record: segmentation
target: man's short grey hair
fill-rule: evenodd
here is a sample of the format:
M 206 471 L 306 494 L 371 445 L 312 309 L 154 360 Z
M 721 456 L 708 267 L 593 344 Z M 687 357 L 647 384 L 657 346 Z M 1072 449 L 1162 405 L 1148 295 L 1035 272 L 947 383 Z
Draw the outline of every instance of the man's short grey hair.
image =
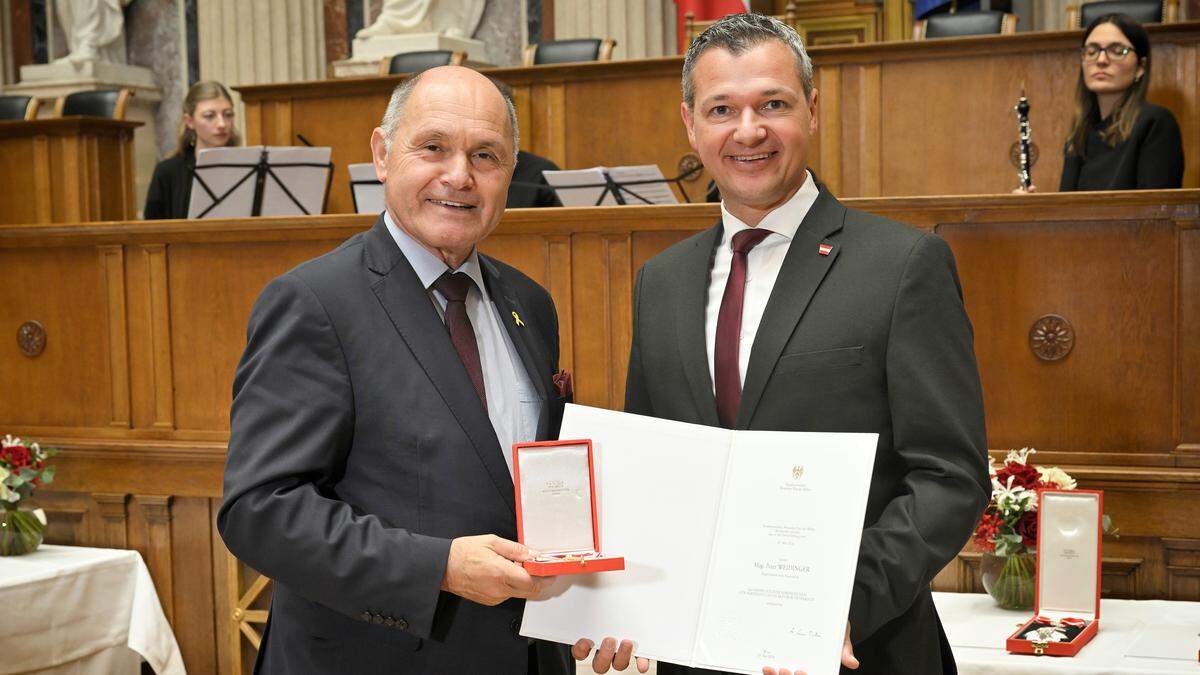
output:
M 740 55 L 769 40 L 779 40 L 789 47 L 794 54 L 798 73 L 806 97 L 810 96 L 813 89 L 813 66 L 800 37 L 793 28 L 773 17 L 756 14 L 734 14 L 717 21 L 695 38 L 687 50 L 682 71 L 682 90 L 683 100 L 690 109 L 694 107 L 695 91 L 692 75 L 696 62 L 703 53 L 714 48 L 721 48 L 736 56 Z
M 386 149 L 390 151 L 392 139 L 401 122 L 408 98 L 419 82 L 423 73 L 418 73 L 395 87 L 381 121 L 380 126 L 383 132 L 384 145 Z M 489 81 L 496 87 L 504 100 L 512 134 L 514 161 L 519 148 L 519 129 L 516 111 L 511 95 L 498 81 L 488 77 Z

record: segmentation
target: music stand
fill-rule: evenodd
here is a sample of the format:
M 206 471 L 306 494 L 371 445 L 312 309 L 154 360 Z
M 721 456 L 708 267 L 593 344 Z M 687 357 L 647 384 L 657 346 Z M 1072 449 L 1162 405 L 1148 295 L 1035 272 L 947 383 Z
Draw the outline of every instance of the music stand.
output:
M 702 170 L 702 165 L 697 165 L 673 178 L 665 178 L 655 164 L 642 166 L 600 167 L 579 171 L 543 172 L 553 189 L 560 191 L 587 189 L 600 191 L 591 206 L 601 206 L 610 195 L 617 205 L 626 205 L 637 201 L 648 205 L 678 203 L 668 188 L 664 191 L 654 190 L 645 195 L 632 188 L 637 186 L 668 185 L 675 184 L 686 203 L 692 203 L 683 182 Z M 593 174 L 598 180 L 591 182 L 573 183 L 561 181 L 565 174 L 572 174 L 576 177 Z M 560 192 L 560 199 L 565 206 L 570 202 L 578 202 L 578 199 L 564 199 L 564 194 Z
M 365 213 L 378 214 L 384 210 L 385 204 L 383 184 L 378 180 L 373 163 L 356 163 L 347 165 L 348 172 L 350 177 L 350 189 L 355 212 L 361 214 Z
M 254 217 L 264 215 L 311 215 L 324 212 L 332 174 L 331 147 L 250 146 L 242 147 L 203 149 L 196 154 L 196 165 L 189 170 L 193 178 L 188 218 L 238 217 Z

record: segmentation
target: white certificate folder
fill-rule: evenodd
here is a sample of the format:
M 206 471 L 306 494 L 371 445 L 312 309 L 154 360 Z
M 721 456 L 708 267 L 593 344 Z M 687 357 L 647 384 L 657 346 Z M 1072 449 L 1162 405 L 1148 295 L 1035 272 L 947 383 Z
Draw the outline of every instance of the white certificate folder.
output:
M 842 647 L 878 434 L 733 431 L 568 404 L 560 434 L 562 438 L 589 438 L 593 441 L 599 526 L 605 549 L 621 551 L 626 560 L 625 572 L 558 577 L 548 599 L 526 603 L 521 634 L 568 644 L 585 637 L 598 643 L 605 637 L 634 639 L 638 656 L 695 667 L 742 673 L 760 673 L 764 665 L 804 669 L 811 675 L 838 674 Z

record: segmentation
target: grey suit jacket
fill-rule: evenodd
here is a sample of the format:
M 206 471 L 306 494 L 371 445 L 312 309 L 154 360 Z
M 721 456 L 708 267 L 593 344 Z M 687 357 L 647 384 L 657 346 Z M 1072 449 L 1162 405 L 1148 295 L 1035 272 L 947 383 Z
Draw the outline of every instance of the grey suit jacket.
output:
M 270 282 L 257 301 L 250 318 L 245 352 L 236 372 L 224 496 L 217 527 L 234 555 L 274 580 L 271 615 L 256 670 L 267 673 L 396 673 L 485 672 L 526 674 L 531 644 L 517 634 L 523 603 L 517 600 L 488 608 L 439 591 L 452 537 L 489 533 L 516 540 L 513 485 L 497 437 L 433 304 L 380 218 L 373 228 Z M 556 437 L 563 405 L 550 381 L 558 359 L 557 318 L 547 291 L 513 268 L 480 255 L 486 284 L 503 317 L 518 311 L 525 326 L 504 322 L 542 402 L 538 438 Z M 557 645 L 541 644 L 536 651 L 543 675 L 569 672 L 570 656 Z
M 952 673 L 955 668 L 928 590 L 932 578 L 964 546 L 990 494 L 981 389 L 974 356 L 972 330 L 964 309 L 953 256 L 943 239 L 885 219 L 845 208 L 824 187 L 793 239 L 765 311 L 750 356 L 736 428 L 793 431 L 878 432 L 879 440 L 850 612 L 853 639 L 864 673 Z M 722 234 L 720 224 L 670 248 L 647 262 L 638 275 L 634 304 L 634 327 L 626 396 L 626 411 L 719 427 L 705 343 L 705 306 L 711 259 Z M 822 242 L 833 246 L 828 255 L 818 253 Z M 659 673 L 680 672 L 669 665 Z

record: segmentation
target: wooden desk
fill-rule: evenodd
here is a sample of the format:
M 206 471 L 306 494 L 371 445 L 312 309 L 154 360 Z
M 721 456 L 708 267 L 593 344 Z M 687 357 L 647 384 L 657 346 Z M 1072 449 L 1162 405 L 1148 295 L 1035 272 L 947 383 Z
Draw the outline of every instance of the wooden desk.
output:
M 56 223 L 132 219 L 137 213 L 133 189 L 133 130 L 143 123 L 96 118 L 69 117 L 43 120 L 0 121 L 0 187 L 6 196 L 0 200 L 0 223 Z
M 47 539 L 53 543 L 136 548 L 144 553 L 190 671 L 218 672 L 245 658 L 238 630 L 261 630 L 261 584 L 229 558 L 212 528 L 221 490 L 232 380 L 252 302 L 268 280 L 373 224 L 369 216 L 331 215 L 314 217 L 0 226 L 0 266 L 9 281 L 0 287 L 0 382 L 25 383 L 18 395 L 0 397 L 0 429 L 63 448 L 53 489 L 38 492 L 52 519 Z M 847 205 L 899 219 L 946 237 L 956 255 L 982 376 L 990 446 L 996 450 L 1035 445 L 1040 463 L 1067 467 L 1083 487 L 1106 489 L 1106 508 L 1122 531 L 1121 539 L 1106 544 L 1105 586 L 1114 597 L 1200 600 L 1200 427 L 1200 277 L 1200 190 L 853 199 Z M 578 403 L 616 408 L 622 401 L 631 330 L 630 303 L 635 272 L 647 258 L 717 221 L 718 205 L 512 210 L 481 248 L 518 267 L 551 291 L 559 310 L 562 367 L 573 370 Z M 1075 350 L 1060 361 L 1041 361 L 1029 348 L 1032 322 L 1047 314 L 1066 316 L 1075 329 Z M 20 353 L 14 334 L 29 319 L 46 327 L 45 351 L 35 358 Z M 969 590 L 976 574 L 960 560 L 938 577 L 938 590 Z
M 1062 149 L 1072 114 L 1080 31 L 1066 31 L 923 41 L 909 41 L 811 48 L 819 97 L 820 133 L 810 152 L 810 165 L 838 194 L 849 197 L 949 194 L 985 194 L 1007 191 L 1016 186 L 1016 173 L 1009 161 L 1009 149 L 1018 136 L 1013 108 L 1023 86 L 1030 96 L 1033 140 L 1041 156 L 1032 173 L 1042 192 L 1057 190 L 1062 163 Z M 513 87 L 524 149 L 549 158 L 564 168 L 656 163 L 668 177 L 680 173 L 680 161 L 691 153 L 679 113 L 681 57 L 484 70 Z M 298 133 L 317 145 L 332 145 L 335 168 L 328 209 L 332 213 L 352 213 L 346 164 L 370 161 L 368 141 L 400 76 L 237 87 L 245 102 L 247 143 L 298 145 Z M 1200 21 L 1147 27 L 1154 46 L 1151 100 L 1173 110 L 1183 130 L 1186 167 L 1184 187 L 1200 187 Z M 692 199 L 703 199 L 706 175 L 686 185 Z

